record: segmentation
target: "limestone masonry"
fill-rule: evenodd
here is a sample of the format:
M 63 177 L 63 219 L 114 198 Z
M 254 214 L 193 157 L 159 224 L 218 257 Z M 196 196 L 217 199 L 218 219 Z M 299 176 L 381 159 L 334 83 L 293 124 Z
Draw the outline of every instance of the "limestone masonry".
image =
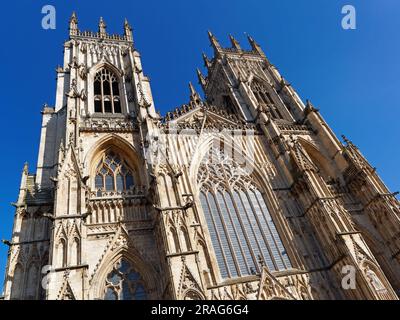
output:
M 231 36 L 232 48 L 222 48 L 214 35 L 208 33 L 215 54 L 212 60 L 203 55 L 207 76 L 198 71 L 198 77 L 205 94 L 203 100 L 191 84 L 189 102 L 161 117 L 155 109 L 149 79 L 144 73 L 139 52 L 135 48 L 131 28 L 125 20 L 123 35 L 111 35 L 106 32 L 106 24 L 101 18 L 98 32 L 79 31 L 77 17 L 73 13 L 69 26 L 69 39 L 65 42 L 63 65 L 57 68 L 57 93 L 54 107 L 44 106 L 37 169 L 33 175 L 26 164 L 23 170 L 11 239 L 5 281 L 5 299 L 225 299 L 397 299 L 400 292 L 400 204 L 355 145 L 347 139 L 339 140 L 311 102 L 303 103 L 293 88 L 269 61 L 256 41 L 249 36 L 251 50 L 246 50 Z

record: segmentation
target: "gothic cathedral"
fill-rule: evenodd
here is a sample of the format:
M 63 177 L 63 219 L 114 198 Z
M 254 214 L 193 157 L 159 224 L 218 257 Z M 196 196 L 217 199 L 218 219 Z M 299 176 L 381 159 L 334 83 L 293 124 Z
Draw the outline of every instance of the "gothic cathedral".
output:
M 117 300 L 164 299 L 217 300 L 322 299 L 398 299 L 400 291 L 400 204 L 355 145 L 344 137 L 340 141 L 311 102 L 303 103 L 293 88 L 270 62 L 254 39 L 248 36 L 251 49 L 245 51 L 232 36 L 230 48 L 223 48 L 209 31 L 209 36 L 214 52 L 212 60 L 203 54 L 207 77 L 198 70 L 198 77 L 205 94 L 203 100 L 190 83 L 189 101 L 162 117 L 155 109 L 149 79 L 144 73 L 139 52 L 135 49 L 131 26 L 125 21 L 123 35 L 107 34 L 105 21 L 100 20 L 98 32 L 80 31 L 76 15 L 72 14 L 69 25 L 69 39 L 65 42 L 63 66 L 57 67 L 57 89 L 55 107 L 44 106 L 37 168 L 34 174 L 24 165 L 16 209 L 12 238 L 5 242 L 9 247 L 5 284 L 5 299 Z

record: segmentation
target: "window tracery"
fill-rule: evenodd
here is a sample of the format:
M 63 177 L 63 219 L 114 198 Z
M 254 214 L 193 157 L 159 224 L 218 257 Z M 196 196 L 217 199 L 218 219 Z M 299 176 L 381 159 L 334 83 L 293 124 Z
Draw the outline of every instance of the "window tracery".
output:
M 96 113 L 121 113 L 121 103 L 119 89 L 119 84 L 117 76 L 112 72 L 105 67 L 96 73 L 94 80 L 94 109 Z
M 200 188 L 200 199 L 222 277 L 227 278 L 249 275 L 260 271 L 259 260 L 263 261 L 271 271 L 285 270 L 291 268 L 290 261 L 260 188 L 248 172 L 230 158 L 212 151 L 213 162 L 202 162 L 198 174 L 198 181 Z
M 112 271 L 108 274 L 105 281 L 104 300 L 144 300 L 148 299 L 145 285 L 141 275 L 139 272 L 137 272 L 128 259 L 123 258 L 115 264 Z
M 134 186 L 134 178 L 133 171 L 121 157 L 117 154 L 111 150 L 104 154 L 102 158 L 97 166 L 95 176 L 95 189 L 98 196 L 101 196 L 103 192 L 114 191 L 121 192 L 129 190 Z

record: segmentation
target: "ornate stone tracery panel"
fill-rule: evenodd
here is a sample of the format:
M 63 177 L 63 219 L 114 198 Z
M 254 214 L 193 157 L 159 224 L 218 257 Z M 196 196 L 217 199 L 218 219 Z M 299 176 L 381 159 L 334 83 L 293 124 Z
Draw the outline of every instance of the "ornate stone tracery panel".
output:
M 220 270 L 222 278 L 232 278 L 253 274 L 260 272 L 260 265 L 266 264 L 271 271 L 284 270 L 292 267 L 283 244 L 269 210 L 260 186 L 249 171 L 233 159 L 212 148 L 205 160 L 201 164 L 198 172 L 197 179 L 200 190 L 200 200 Z
M 128 259 L 122 258 L 117 262 L 115 263 L 112 269 L 108 274 L 105 280 L 104 297 L 105 300 L 147 300 L 146 286 L 142 277 L 140 273 L 136 271 L 132 263 Z

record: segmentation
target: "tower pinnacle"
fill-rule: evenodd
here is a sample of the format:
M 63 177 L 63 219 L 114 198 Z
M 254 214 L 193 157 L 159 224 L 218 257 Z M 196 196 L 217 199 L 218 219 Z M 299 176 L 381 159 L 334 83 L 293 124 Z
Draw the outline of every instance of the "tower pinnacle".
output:
M 241 51 L 241 48 L 239 42 L 231 35 L 229 35 L 230 40 L 233 48 L 234 48 L 238 51 Z
M 106 25 L 103 19 L 103 17 L 100 17 L 99 26 L 99 31 L 100 37 L 105 37 L 106 33 Z
M 201 85 L 203 89 L 204 91 L 206 87 L 206 79 L 199 69 L 197 67 L 197 74 L 199 82 Z
M 211 62 L 208 58 L 204 52 L 203 51 L 202 56 L 204 61 L 204 65 L 208 70 L 211 66 Z
M 213 46 L 215 54 L 219 53 L 222 49 L 218 41 L 215 36 L 210 32 L 212 31 L 208 31 L 209 40 L 210 40 L 212 46 Z
M 247 37 L 250 44 L 253 50 L 254 51 L 256 52 L 261 56 L 265 57 L 265 54 L 257 42 L 249 35 Z
M 73 35 L 77 35 L 78 31 L 78 22 L 75 11 L 74 10 L 70 18 L 69 25 L 69 30 L 70 36 Z
M 125 35 L 127 40 L 130 41 L 132 41 L 133 40 L 132 29 L 127 19 L 125 17 L 124 26 L 124 35 Z
M 195 89 L 192 83 L 190 82 L 189 81 L 190 97 L 190 101 L 196 103 L 200 102 L 201 99 L 200 96 Z

